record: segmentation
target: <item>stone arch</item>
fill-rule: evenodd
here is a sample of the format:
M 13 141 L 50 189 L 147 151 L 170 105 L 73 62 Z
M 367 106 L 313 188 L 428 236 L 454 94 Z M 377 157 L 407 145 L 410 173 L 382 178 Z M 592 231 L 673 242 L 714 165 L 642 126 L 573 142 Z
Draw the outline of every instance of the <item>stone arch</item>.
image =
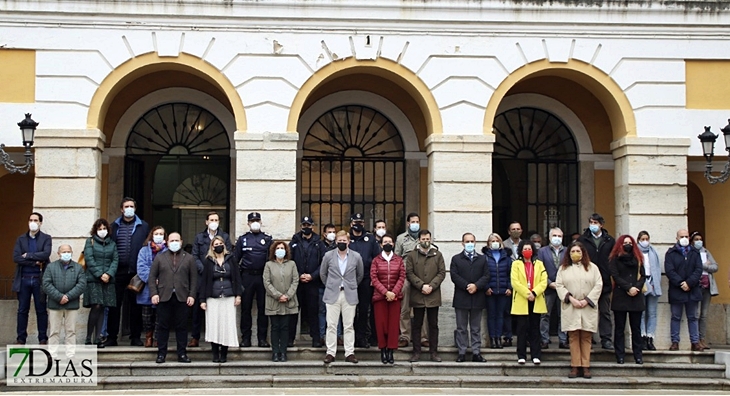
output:
M 557 76 L 573 81 L 583 86 L 597 98 L 603 106 L 611 122 L 612 140 L 616 140 L 625 136 L 636 136 L 636 121 L 630 102 L 621 88 L 610 76 L 592 65 L 572 58 L 566 63 L 552 63 L 547 60 L 542 60 L 527 64 L 516 70 L 503 80 L 494 92 L 486 108 L 483 129 L 485 134 L 493 133 L 492 126 L 500 104 L 512 87 L 528 78 L 547 76 Z

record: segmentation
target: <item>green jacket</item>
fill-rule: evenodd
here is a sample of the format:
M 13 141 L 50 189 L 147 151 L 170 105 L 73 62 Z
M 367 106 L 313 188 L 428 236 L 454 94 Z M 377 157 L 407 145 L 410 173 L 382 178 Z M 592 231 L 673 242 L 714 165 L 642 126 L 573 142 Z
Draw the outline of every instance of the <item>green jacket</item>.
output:
M 113 285 L 118 266 L 118 254 L 116 244 L 109 236 L 102 240 L 97 236 L 93 236 L 87 239 L 84 250 L 86 265 L 87 281 L 94 283 L 102 283 L 101 276 L 105 273 L 111 276 L 109 283 Z
M 86 288 L 86 277 L 82 266 L 75 261 L 71 260 L 69 267 L 64 270 L 62 260 L 57 260 L 47 266 L 42 279 L 42 286 L 43 290 L 48 297 L 47 305 L 48 309 L 55 310 L 59 310 L 63 309 L 70 310 L 78 310 L 80 305 L 79 302 L 80 297 Z M 65 294 L 69 300 L 66 304 L 61 305 L 60 301 Z

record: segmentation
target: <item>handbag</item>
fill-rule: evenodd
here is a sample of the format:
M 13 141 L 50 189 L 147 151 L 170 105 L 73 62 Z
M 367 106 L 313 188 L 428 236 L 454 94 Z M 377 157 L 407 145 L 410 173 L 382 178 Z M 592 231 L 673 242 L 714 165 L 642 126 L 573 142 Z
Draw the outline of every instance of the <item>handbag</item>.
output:
M 87 268 L 85 260 L 85 255 L 83 251 L 82 251 L 77 262 L 81 265 L 84 270 L 88 269 Z M 91 239 L 91 244 L 93 248 L 94 241 L 93 236 Z
M 140 293 L 144 287 L 145 286 L 145 282 L 141 280 L 141 279 L 138 274 L 134 274 L 136 275 L 132 278 L 127 286 L 127 289 L 134 291 L 136 293 Z

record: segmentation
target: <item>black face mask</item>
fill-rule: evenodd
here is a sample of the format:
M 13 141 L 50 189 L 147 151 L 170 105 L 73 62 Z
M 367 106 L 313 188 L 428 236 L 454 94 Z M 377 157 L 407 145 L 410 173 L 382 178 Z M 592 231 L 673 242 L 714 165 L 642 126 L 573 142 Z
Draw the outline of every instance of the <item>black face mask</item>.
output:
M 223 245 L 218 245 L 213 248 L 214 252 L 218 254 L 223 253 L 225 246 Z
M 383 250 L 387 253 L 389 253 L 394 250 L 392 249 L 394 248 L 392 244 L 388 243 L 383 245 Z
M 359 232 L 359 233 L 364 231 L 364 226 L 361 224 L 357 223 L 352 226 L 352 230 L 356 231 L 354 232 Z
M 307 236 L 312 234 L 312 228 L 308 227 L 304 227 L 306 228 L 302 228 L 302 233 Z
M 340 251 L 345 251 L 347 248 L 347 243 L 343 242 L 339 242 L 338 241 L 337 246 Z
M 623 248 L 624 252 L 629 253 L 631 253 L 633 250 L 633 245 L 623 245 Z

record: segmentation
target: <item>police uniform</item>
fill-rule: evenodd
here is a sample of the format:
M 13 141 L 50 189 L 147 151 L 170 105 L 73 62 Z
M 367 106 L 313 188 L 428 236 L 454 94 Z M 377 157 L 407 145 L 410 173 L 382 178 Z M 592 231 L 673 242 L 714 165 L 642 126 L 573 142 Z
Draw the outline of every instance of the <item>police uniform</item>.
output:
M 239 237 L 234 250 L 234 258 L 240 269 L 243 290 L 241 305 L 241 329 L 242 337 L 241 346 L 247 347 L 251 346 L 252 326 L 252 310 L 254 297 L 257 304 L 257 336 L 259 347 L 269 347 L 267 340 L 268 319 L 265 315 L 265 288 L 263 282 L 263 273 L 265 265 L 268 260 L 269 250 L 272 243 L 272 235 L 262 231 L 256 232 L 249 231 Z M 260 221 L 262 216 L 257 212 L 248 213 L 248 221 Z

